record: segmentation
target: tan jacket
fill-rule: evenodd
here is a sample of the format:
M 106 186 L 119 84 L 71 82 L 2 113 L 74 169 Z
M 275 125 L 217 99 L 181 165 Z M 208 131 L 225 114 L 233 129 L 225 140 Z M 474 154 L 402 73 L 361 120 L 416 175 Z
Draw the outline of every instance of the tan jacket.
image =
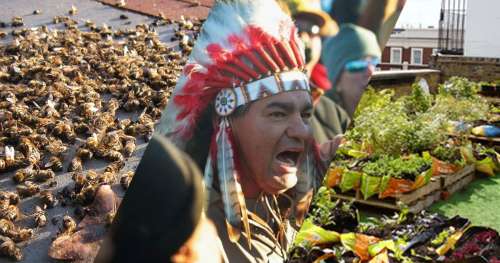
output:
M 222 199 L 219 193 L 212 189 L 208 189 L 208 199 L 207 217 L 212 220 L 216 227 L 227 257 L 230 262 L 244 263 L 247 262 L 283 262 L 286 258 L 286 253 L 289 246 L 294 239 L 297 230 L 293 228 L 286 219 L 284 222 L 287 243 L 284 248 L 263 230 L 252 225 L 251 226 L 252 237 L 251 242 L 251 248 L 250 250 L 246 239 L 243 234 L 237 244 L 233 243 L 229 240 L 226 226 Z M 272 227 L 274 221 L 267 216 L 265 211 L 257 200 L 246 198 L 246 205 L 248 209 L 253 212 L 266 221 L 271 228 L 276 231 L 273 232 L 278 234 L 277 226 Z

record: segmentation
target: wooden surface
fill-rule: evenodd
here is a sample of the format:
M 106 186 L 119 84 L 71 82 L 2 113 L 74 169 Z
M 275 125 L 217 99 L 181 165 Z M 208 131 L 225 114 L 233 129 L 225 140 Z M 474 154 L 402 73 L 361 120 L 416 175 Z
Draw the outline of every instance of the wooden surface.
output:
M 166 18 L 179 20 L 183 15 L 186 18 L 191 17 L 202 18 L 206 18 L 213 4 L 214 0 L 149 0 L 145 1 L 141 0 L 125 0 L 126 5 L 120 8 L 140 13 L 146 15 L 159 16 L 161 14 Z M 97 1 L 116 7 L 117 0 L 97 0 Z

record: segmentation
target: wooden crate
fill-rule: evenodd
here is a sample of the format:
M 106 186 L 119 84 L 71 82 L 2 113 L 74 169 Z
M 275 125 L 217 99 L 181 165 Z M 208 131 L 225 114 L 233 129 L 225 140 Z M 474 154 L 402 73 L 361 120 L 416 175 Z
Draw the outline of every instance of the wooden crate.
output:
M 450 184 L 441 191 L 447 192 L 450 195 L 461 190 L 473 181 L 476 177 L 475 173 L 473 172 L 462 177 L 451 184 Z
M 454 174 L 437 176 L 432 177 L 428 184 L 416 190 L 409 193 L 399 195 L 393 198 L 378 199 L 377 197 L 374 197 L 364 200 L 360 190 L 333 195 L 337 198 L 350 201 L 353 200 L 357 203 L 382 208 L 396 210 L 401 210 L 399 203 L 401 203 L 408 207 L 410 211 L 415 213 L 425 209 L 441 199 L 442 192 L 445 191 L 451 194 L 458 191 L 466 186 L 475 179 L 475 174 L 474 165 L 468 165 L 458 172 Z
M 428 184 L 416 190 L 409 193 L 399 195 L 395 197 L 391 197 L 383 199 L 379 199 L 376 197 L 372 197 L 366 200 L 363 197 L 360 190 L 343 193 L 334 195 L 335 198 L 351 201 L 352 200 L 357 203 L 382 208 L 396 210 L 401 210 L 399 203 L 402 203 L 409 208 L 411 212 L 417 212 L 424 209 L 440 199 L 441 187 L 441 180 L 437 177 L 433 177 Z
M 444 175 L 440 175 L 439 177 L 441 181 L 441 188 L 444 189 L 446 188 L 465 177 L 469 177 L 474 175 L 475 173 L 475 169 L 474 165 L 468 165 L 456 173 L 454 174 Z

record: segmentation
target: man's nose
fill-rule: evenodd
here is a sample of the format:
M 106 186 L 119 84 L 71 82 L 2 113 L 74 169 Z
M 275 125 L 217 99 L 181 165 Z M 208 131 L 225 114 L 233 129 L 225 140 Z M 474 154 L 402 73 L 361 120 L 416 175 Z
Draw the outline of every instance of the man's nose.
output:
M 301 114 L 296 114 L 291 120 L 288 127 L 286 132 L 288 136 L 290 138 L 298 140 L 302 142 L 307 141 L 312 135 L 311 126 L 310 128 L 309 122 L 302 117 Z

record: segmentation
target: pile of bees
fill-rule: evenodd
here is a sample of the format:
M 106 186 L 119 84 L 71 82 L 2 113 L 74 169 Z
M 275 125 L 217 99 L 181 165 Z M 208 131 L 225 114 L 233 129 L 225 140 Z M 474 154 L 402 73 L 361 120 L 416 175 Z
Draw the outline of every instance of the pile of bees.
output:
M 53 23 L 64 23 L 65 30 L 49 30 L 46 25 L 35 29 L 17 28 L 11 31 L 14 41 L 0 47 L 0 176 L 11 173 L 17 192 L 0 191 L 0 255 L 17 260 L 23 259 L 19 244 L 36 236 L 36 230 L 46 225 L 48 220 L 45 210 L 61 204 L 73 204 L 85 207 L 92 202 L 99 185 L 120 183 L 126 190 L 133 176 L 133 171 L 121 173 L 127 157 L 133 156 L 137 141 L 148 141 L 176 83 L 201 24 L 198 20 L 169 21 L 161 19 L 150 25 L 137 25 L 135 29 L 113 31 L 107 25 L 97 26 L 91 21 L 85 21 L 86 30 L 78 30 L 78 22 L 64 15 L 53 18 Z M 177 46 L 171 48 L 159 40 L 154 27 L 171 23 L 176 32 L 171 40 L 179 42 Z M 59 192 L 53 190 L 57 184 L 55 176 L 70 171 L 74 184 Z M 38 199 L 39 206 L 28 216 L 22 214 L 17 206 L 27 197 Z M 104 171 L 84 170 L 85 163 L 94 158 L 109 161 Z M 21 228 L 17 222 L 22 217 L 32 218 L 34 228 Z M 63 229 L 76 224 L 71 217 L 65 216 Z M 22 17 L 13 17 L 11 26 L 23 26 Z M 130 112 L 121 115 L 136 116 L 128 118 L 119 117 L 118 112 Z M 76 147 L 76 153 L 69 150 Z

